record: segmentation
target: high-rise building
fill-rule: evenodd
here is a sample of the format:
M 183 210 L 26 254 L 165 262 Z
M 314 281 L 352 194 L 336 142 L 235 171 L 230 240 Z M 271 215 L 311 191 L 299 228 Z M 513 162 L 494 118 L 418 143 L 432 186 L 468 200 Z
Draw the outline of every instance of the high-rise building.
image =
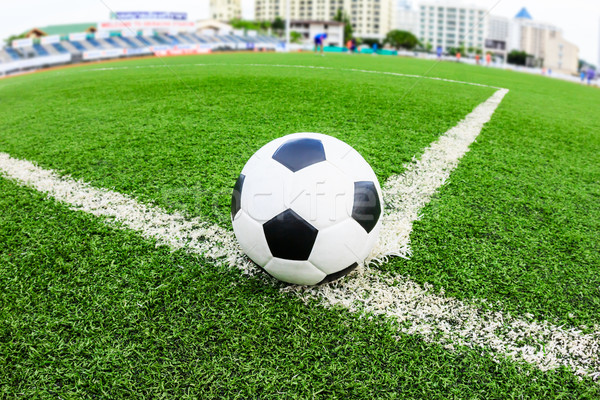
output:
M 418 25 L 418 13 L 413 9 L 412 4 L 409 0 L 397 0 L 394 20 L 392 24 L 392 28 L 397 30 L 408 31 L 416 35 L 417 35 Z
M 488 27 L 486 39 L 497 41 L 502 41 L 507 42 L 509 37 L 510 31 L 510 19 L 506 17 L 497 16 L 489 15 L 488 18 Z
M 290 0 L 290 20 L 321 21 L 333 20 L 339 8 L 347 14 L 353 27 L 354 33 L 357 37 L 382 39 L 393 27 L 393 22 L 396 0 Z M 285 19 L 286 13 L 286 0 L 255 0 L 255 19 L 259 21 L 272 21 L 278 16 Z
M 210 14 L 212 19 L 222 21 L 229 21 L 233 19 L 237 19 L 241 18 L 241 0 L 210 0 Z
M 568 73 L 577 73 L 578 65 L 579 50 L 577 46 L 569 42 L 563 38 L 561 29 L 554 25 L 534 20 L 524 7 L 515 17 L 512 22 L 509 34 L 509 48 L 523 51 L 532 56 L 534 62 L 534 66 L 543 67 Z
M 460 3 L 438 2 L 421 2 L 418 9 L 419 19 L 419 27 L 417 37 L 424 43 L 429 43 L 436 49 L 439 45 L 444 51 L 450 48 L 457 48 L 463 46 L 467 49 L 472 48 L 483 49 L 485 42 L 485 36 L 487 32 L 488 18 L 486 9 L 482 7 L 474 5 L 464 5 Z

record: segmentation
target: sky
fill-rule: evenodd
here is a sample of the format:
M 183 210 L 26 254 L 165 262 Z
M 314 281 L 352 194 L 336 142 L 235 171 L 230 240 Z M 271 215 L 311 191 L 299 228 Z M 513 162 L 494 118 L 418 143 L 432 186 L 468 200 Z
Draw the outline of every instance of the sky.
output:
M 110 11 L 183 11 L 188 13 L 190 20 L 209 18 L 209 0 L 51 0 L 24 0 L 14 1 L 2 0 L 0 7 L 0 39 L 25 31 L 33 27 L 64 23 L 95 22 L 108 19 Z M 513 17 L 522 7 L 526 6 L 534 19 L 554 24 L 562 28 L 565 38 L 580 47 L 580 57 L 595 64 L 599 63 L 600 33 L 600 0 L 462 0 L 467 3 L 482 5 L 489 9 L 493 7 L 492 14 L 503 16 Z M 253 18 L 254 0 L 242 0 L 243 17 L 247 19 Z M 419 0 L 413 0 L 414 4 Z

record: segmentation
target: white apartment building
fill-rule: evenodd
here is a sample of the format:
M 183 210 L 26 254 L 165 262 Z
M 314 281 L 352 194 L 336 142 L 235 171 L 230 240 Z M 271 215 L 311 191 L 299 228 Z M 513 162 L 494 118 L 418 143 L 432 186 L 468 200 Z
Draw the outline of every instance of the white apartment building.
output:
M 418 25 L 418 13 L 413 9 L 412 4 L 409 0 L 397 0 L 394 18 L 392 25 L 392 29 L 406 31 L 410 32 L 417 35 Z
M 219 21 L 229 21 L 233 19 L 241 19 L 241 0 L 210 0 L 210 15 L 212 19 Z
M 505 17 L 489 15 L 488 18 L 488 27 L 487 34 L 485 38 L 485 43 L 484 52 L 488 53 L 489 52 L 496 56 L 500 57 L 505 61 L 507 60 L 508 48 L 508 42 L 510 31 L 511 22 L 509 18 Z
M 434 49 L 441 46 L 444 51 L 452 47 L 456 48 L 462 46 L 466 48 L 474 48 L 483 49 L 485 44 L 486 35 L 488 30 L 488 21 L 487 10 L 482 7 L 474 5 L 464 5 L 460 3 L 438 2 L 421 2 L 418 8 L 419 20 L 419 27 L 417 32 L 417 36 L 423 44 L 430 43 Z
M 383 39 L 389 31 L 393 29 L 393 23 L 396 0 L 290 0 L 290 16 L 292 20 L 329 21 L 334 19 L 338 9 L 342 9 L 349 17 L 354 31 L 354 35 L 358 37 Z M 255 0 L 255 20 L 260 21 L 272 21 L 278 16 L 285 19 L 286 13 L 286 0 Z
M 569 42 L 563 38 L 561 29 L 554 25 L 533 20 L 533 19 L 526 9 L 522 9 L 516 16 L 512 22 L 509 34 L 509 50 L 514 49 L 524 51 L 534 57 L 537 66 L 546 68 L 566 73 L 576 73 L 578 69 L 579 50 L 577 46 Z

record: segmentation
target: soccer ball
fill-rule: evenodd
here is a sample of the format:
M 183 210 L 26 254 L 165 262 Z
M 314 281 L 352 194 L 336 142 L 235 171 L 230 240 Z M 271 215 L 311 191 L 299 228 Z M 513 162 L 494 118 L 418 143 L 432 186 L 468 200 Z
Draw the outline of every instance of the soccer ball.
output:
M 296 133 L 271 141 L 256 152 L 245 165 L 234 187 L 231 208 L 231 215 L 235 235 L 243 251 L 259 266 L 272 276 L 284 282 L 302 285 L 314 285 L 332 281 L 349 273 L 366 259 L 376 242 L 381 224 L 382 202 L 380 185 L 372 169 L 356 150 L 340 140 L 326 135 L 314 133 Z

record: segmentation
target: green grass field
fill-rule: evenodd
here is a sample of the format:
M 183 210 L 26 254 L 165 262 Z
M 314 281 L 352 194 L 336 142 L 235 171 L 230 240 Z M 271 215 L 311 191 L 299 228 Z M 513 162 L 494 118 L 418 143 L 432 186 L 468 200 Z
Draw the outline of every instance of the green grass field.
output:
M 92 64 L 0 80 L 0 152 L 84 181 L 190 217 L 198 217 L 231 231 L 229 211 L 231 189 L 246 160 L 266 142 L 292 132 L 319 132 L 338 137 L 357 149 L 373 167 L 382 185 L 497 90 L 443 81 L 350 71 L 356 69 L 438 77 L 511 89 L 449 180 L 424 209 L 411 234 L 412 259 L 393 258 L 378 268 L 391 276 L 402 276 L 481 309 L 577 329 L 600 338 L 600 120 L 600 90 L 542 77 L 452 63 L 438 63 L 393 57 L 296 54 L 226 54 Z M 3 176 L 0 172 L 0 393 L 7 398 L 470 398 L 600 398 L 599 368 L 593 376 L 578 376 L 567 367 L 543 371 L 525 362 L 481 348 L 458 345 L 453 349 L 399 331 L 394 321 L 301 301 L 266 279 L 254 278 L 181 249 L 176 251 L 59 202 Z M 333 69 L 287 68 L 281 65 L 323 66 Z

